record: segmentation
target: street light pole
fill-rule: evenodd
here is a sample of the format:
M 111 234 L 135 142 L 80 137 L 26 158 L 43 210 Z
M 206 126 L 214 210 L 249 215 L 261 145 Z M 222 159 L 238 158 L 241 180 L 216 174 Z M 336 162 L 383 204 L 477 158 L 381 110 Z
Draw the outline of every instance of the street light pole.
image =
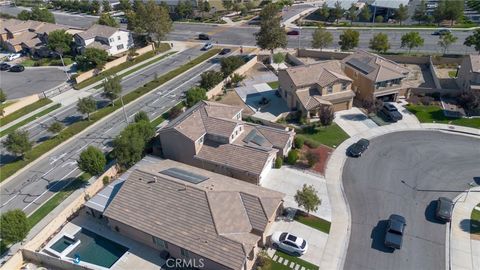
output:
M 62 64 L 64 72 L 67 78 L 67 80 L 70 80 L 70 77 L 66 69 L 66 67 L 63 59 L 62 54 L 54 51 L 54 53 L 58 55 L 58 57 L 59 55 L 62 63 Z
M 120 97 L 122 108 L 124 115 L 126 124 L 128 125 L 128 119 L 125 108 L 123 100 L 123 96 L 121 94 Z

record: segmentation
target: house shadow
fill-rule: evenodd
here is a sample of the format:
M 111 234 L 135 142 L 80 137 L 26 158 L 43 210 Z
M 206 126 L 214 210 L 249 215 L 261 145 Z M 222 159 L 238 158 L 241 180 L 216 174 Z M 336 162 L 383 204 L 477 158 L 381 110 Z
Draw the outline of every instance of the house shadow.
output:
M 478 177 L 473 177 L 474 182 L 478 185 L 480 185 L 480 176 L 476 176 Z
M 345 114 L 347 115 L 342 115 L 341 118 L 346 120 L 355 121 L 362 121 L 368 119 L 368 117 L 366 115 L 362 114 Z
M 393 253 L 395 249 L 385 246 L 384 240 L 385 242 L 385 234 L 387 229 L 388 221 L 389 220 L 380 220 L 377 224 L 372 230 L 371 235 L 372 242 L 371 247 L 372 248 L 385 253 Z
M 427 221 L 438 224 L 445 224 L 445 222 L 441 221 L 436 218 L 436 214 L 435 214 L 438 202 L 435 200 L 433 201 L 431 201 L 426 208 L 424 214 Z

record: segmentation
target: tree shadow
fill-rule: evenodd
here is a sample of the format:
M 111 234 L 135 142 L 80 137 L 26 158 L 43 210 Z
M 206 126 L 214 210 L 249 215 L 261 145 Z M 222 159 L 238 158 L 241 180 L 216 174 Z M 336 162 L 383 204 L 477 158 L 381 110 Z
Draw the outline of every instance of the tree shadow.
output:
M 43 136 L 39 138 L 38 138 L 36 142 L 39 143 L 43 142 L 51 138 L 53 136 L 45 135 L 47 136 Z
M 97 109 L 101 109 L 108 106 L 111 106 L 112 102 L 109 100 L 105 100 L 101 99 L 103 100 L 98 100 L 96 103 Z
M 377 224 L 372 230 L 371 235 L 372 242 L 371 247 L 372 248 L 385 253 L 393 253 L 395 249 L 385 246 L 384 240 L 385 242 L 385 234 L 387 229 L 388 221 L 389 220 L 380 220 Z
M 426 208 L 424 214 L 427 221 L 438 224 L 445 224 L 447 223 L 436 218 L 436 210 L 438 202 L 435 200 L 433 201 L 431 201 Z
M 74 177 L 69 177 L 69 178 L 61 180 L 55 181 L 50 182 L 46 187 L 49 191 L 53 192 L 66 191 L 66 192 L 76 190 L 87 185 L 87 181 L 79 182 L 82 181 Z M 75 181 L 77 182 L 72 182 Z
M 73 124 L 71 123 L 77 122 L 83 120 L 83 116 L 79 115 L 72 115 L 74 116 L 69 116 L 65 118 L 60 122 L 62 122 L 66 125 Z
M 9 153 L 1 153 L 0 156 L 0 164 L 6 164 L 11 163 L 20 159 L 21 158 L 17 156 Z

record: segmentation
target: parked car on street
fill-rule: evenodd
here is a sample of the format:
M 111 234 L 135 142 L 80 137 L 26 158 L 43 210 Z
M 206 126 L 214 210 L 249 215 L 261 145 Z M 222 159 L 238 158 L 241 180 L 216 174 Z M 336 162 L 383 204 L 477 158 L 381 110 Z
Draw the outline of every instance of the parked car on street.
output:
M 227 48 L 223 48 L 220 52 L 219 54 L 221 55 L 225 55 L 231 52 L 231 49 Z
M 296 256 L 300 256 L 306 253 L 308 249 L 308 245 L 306 240 L 289 233 L 285 232 L 274 232 L 271 237 L 272 245 L 274 248 L 279 249 L 285 252 Z
M 448 198 L 444 197 L 439 197 L 437 200 L 436 212 L 435 214 L 437 219 L 441 220 L 442 221 L 449 222 L 451 221 L 454 204 L 452 200 Z
M 352 157 L 360 157 L 367 149 L 369 145 L 369 140 L 365 139 L 360 139 L 359 141 L 353 144 L 347 148 L 347 154 Z
M 381 111 L 391 122 L 396 122 L 403 119 L 403 117 L 402 115 L 394 105 L 389 103 L 385 103 L 382 108 Z
M 21 57 L 21 54 L 19 53 L 11 53 L 13 54 L 9 54 L 7 57 L 8 61 L 12 61 Z
M 26 68 L 22 65 L 15 65 L 11 67 L 10 67 L 9 71 L 12 72 L 23 72 L 25 69 Z
M 287 34 L 288 35 L 299 35 L 300 34 L 298 30 L 290 30 L 292 31 L 288 31 Z
M 441 29 L 432 33 L 434 34 L 432 35 L 438 35 L 440 36 L 445 35 L 452 32 L 450 31 L 452 30 L 446 29 Z
M 210 49 L 214 46 L 210 43 L 206 43 L 203 47 L 202 50 L 206 50 L 205 51 Z
M 210 40 L 210 39 L 209 35 L 202 33 L 200 35 L 199 33 L 198 39 L 201 40 Z
M 401 249 L 403 241 L 403 237 L 406 225 L 406 222 L 404 217 L 399 215 L 393 214 L 389 216 L 386 233 L 384 242 L 385 246 L 396 249 Z
M 2 71 L 9 70 L 11 66 L 12 65 L 10 65 L 6 63 L 1 63 L 0 66 L 0 70 Z

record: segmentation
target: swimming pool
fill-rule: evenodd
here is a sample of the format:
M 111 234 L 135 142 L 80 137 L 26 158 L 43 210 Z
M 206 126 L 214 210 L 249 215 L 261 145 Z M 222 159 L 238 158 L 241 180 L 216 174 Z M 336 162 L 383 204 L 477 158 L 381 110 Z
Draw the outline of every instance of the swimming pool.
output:
M 86 229 L 82 228 L 74 237 L 80 241 L 80 245 L 73 249 L 67 256 L 73 259 L 78 256 L 81 262 L 85 262 L 108 268 L 109 268 L 129 249 L 119 244 L 114 242 Z
M 70 238 L 66 236 L 62 236 L 58 241 L 53 244 L 50 248 L 54 250 L 59 253 L 61 253 L 68 247 L 74 243 L 75 243 L 75 240 Z

